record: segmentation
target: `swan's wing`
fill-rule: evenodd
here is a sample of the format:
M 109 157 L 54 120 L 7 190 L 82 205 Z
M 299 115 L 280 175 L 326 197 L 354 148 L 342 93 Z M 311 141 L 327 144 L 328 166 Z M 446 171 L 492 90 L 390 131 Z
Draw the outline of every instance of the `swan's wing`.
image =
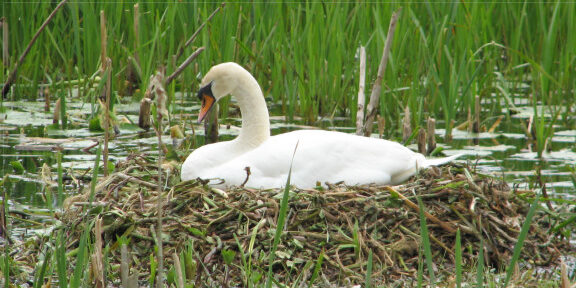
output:
M 244 154 L 228 164 L 226 169 L 237 171 L 249 166 L 253 175 L 246 185 L 254 187 L 280 187 L 285 185 L 288 171 L 292 162 L 292 169 L 291 183 L 302 188 L 315 186 L 317 181 L 321 183 L 328 182 L 333 183 L 343 181 L 349 184 L 374 183 L 382 184 L 395 183 L 403 181 L 414 173 L 418 164 L 425 160 L 422 155 L 414 152 L 398 143 L 384 140 L 364 137 L 337 132 L 318 130 L 301 130 L 272 137 L 257 148 Z M 293 162 L 292 157 L 296 144 L 298 143 Z

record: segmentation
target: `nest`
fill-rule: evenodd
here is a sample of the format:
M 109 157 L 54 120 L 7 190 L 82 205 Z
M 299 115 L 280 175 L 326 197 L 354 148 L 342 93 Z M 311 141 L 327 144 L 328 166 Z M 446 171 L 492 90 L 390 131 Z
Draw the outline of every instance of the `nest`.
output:
M 436 269 L 454 273 L 456 231 L 460 230 L 464 266 L 473 267 L 477 261 L 482 243 L 486 264 L 497 269 L 503 268 L 508 264 L 534 193 L 513 190 L 505 183 L 488 176 L 470 172 L 470 167 L 453 165 L 428 169 L 401 186 L 349 186 L 328 183 L 328 189 L 308 190 L 291 189 L 286 223 L 273 265 L 276 280 L 281 283 L 306 283 L 313 277 L 318 285 L 348 285 L 365 283 L 369 256 L 372 255 L 372 278 L 375 283 L 387 284 L 414 280 L 422 257 L 421 222 L 419 207 L 423 207 Z M 268 270 L 269 260 L 283 189 L 256 190 L 239 187 L 225 191 L 206 187 L 202 181 L 177 182 L 179 177 L 164 174 L 163 181 L 169 189 L 162 189 L 162 235 L 165 259 L 170 266 L 175 259 L 185 265 L 186 278 L 198 285 L 218 286 L 222 285 L 245 286 L 247 281 L 262 283 L 254 274 L 263 275 Z M 119 237 L 131 238 L 127 248 L 131 256 L 128 261 L 133 274 L 149 275 L 149 262 L 155 246 L 158 204 L 157 165 L 141 156 L 135 156 L 118 166 L 118 172 L 100 181 L 93 205 L 101 209 L 86 209 L 87 194 L 69 199 L 67 209 L 61 219 L 74 235 L 71 239 L 79 239 L 86 222 L 98 217 L 103 219 L 103 244 L 113 246 Z M 557 262 L 559 257 L 569 246 L 566 240 L 549 233 L 549 218 L 542 212 L 533 217 L 528 237 L 525 241 L 522 256 L 529 264 L 546 266 Z M 120 249 L 110 249 L 109 263 L 121 265 Z M 163 170 L 179 175 L 169 164 Z M 416 204 L 419 197 L 423 206 Z M 139 282 L 146 281 L 141 275 Z

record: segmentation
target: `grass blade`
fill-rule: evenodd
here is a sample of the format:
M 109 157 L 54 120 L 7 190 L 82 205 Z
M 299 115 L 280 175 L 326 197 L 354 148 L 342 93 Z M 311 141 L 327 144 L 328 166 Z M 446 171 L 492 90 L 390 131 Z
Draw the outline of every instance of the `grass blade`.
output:
M 419 208 L 420 219 L 421 237 L 422 245 L 424 250 L 424 254 L 426 259 L 426 267 L 427 265 L 430 281 L 430 286 L 434 287 L 435 278 L 433 266 L 433 261 L 430 242 L 428 228 L 426 222 L 426 218 L 424 214 L 424 207 L 421 198 L 417 197 Z
M 319 275 L 319 273 L 321 269 L 322 264 L 324 255 L 324 249 L 322 249 L 319 256 L 318 257 L 312 276 L 310 278 L 309 285 L 307 286 L 312 287 L 314 282 Z
M 484 280 L 484 244 L 483 239 L 481 239 L 478 260 L 477 268 L 476 287 L 481 288 L 485 286 L 483 284 Z
M 33 287 L 36 288 L 40 288 L 43 286 L 45 273 L 47 269 L 48 265 L 47 265 L 51 256 L 50 252 L 51 251 L 47 250 L 43 260 L 42 264 L 35 277 Z
M 94 223 L 90 223 L 90 225 L 86 225 L 85 229 L 80 239 L 75 267 L 72 278 L 70 283 L 70 287 L 74 288 L 78 287 L 82 287 L 82 280 L 86 278 L 84 278 L 84 273 L 87 272 L 86 265 L 88 261 L 87 253 L 88 255 L 89 238 L 90 232 Z
M 272 287 L 272 268 L 275 257 L 275 253 L 281 237 L 284 226 L 288 208 L 288 201 L 290 190 L 291 173 L 292 169 L 292 165 L 296 151 L 298 147 L 298 141 L 295 147 L 292 158 L 284 191 L 280 206 L 278 218 L 276 225 L 276 232 L 273 241 L 272 249 L 271 249 L 269 257 L 269 264 L 267 277 L 266 286 L 268 288 Z
M 91 203 L 94 201 L 95 193 L 95 188 L 98 181 L 99 168 L 99 164 L 102 148 L 101 144 L 100 146 L 99 144 L 96 154 L 92 177 L 91 181 L 90 192 L 89 202 Z M 103 168 L 107 170 L 107 167 Z
M 519 258 L 525 240 L 528 234 L 533 217 L 539 207 L 538 201 L 540 197 L 535 197 L 535 198 L 531 205 L 530 209 L 527 214 L 516 243 L 514 249 L 512 258 L 509 265 L 507 269 L 506 276 L 503 287 L 507 287 L 508 284 L 514 270 L 514 266 Z
M 373 268 L 373 253 L 371 249 L 369 252 L 367 265 L 366 276 L 366 282 L 365 287 L 367 288 L 371 288 L 372 286 L 372 279 L 371 279 Z
M 66 253 L 66 239 L 63 231 L 59 231 L 57 238 L 56 249 L 55 257 L 56 257 L 57 269 L 59 288 L 67 288 L 68 286 L 67 272 Z
M 462 277 L 462 259 L 461 240 L 460 229 L 458 229 L 456 235 L 455 246 L 454 251 L 455 249 L 455 258 L 456 278 L 456 287 L 459 288 L 461 287 Z

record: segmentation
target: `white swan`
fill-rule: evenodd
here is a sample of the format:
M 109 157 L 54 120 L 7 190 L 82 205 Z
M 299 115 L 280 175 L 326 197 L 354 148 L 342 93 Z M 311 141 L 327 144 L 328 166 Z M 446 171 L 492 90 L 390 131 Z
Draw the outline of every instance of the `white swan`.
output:
M 244 186 L 258 188 L 276 188 L 285 186 L 291 162 L 292 162 L 291 184 L 301 188 L 311 188 L 326 182 L 333 183 L 343 181 L 347 184 L 398 184 L 404 182 L 420 168 L 447 163 L 460 155 L 439 159 L 427 160 L 422 154 L 416 153 L 396 142 L 359 136 L 338 132 L 318 130 L 303 130 L 286 133 L 271 137 L 268 110 L 260 87 L 254 77 L 246 70 L 236 63 L 225 63 L 213 66 L 203 79 L 198 95 L 202 103 L 197 122 L 202 121 L 212 106 L 221 98 L 230 94 L 236 98 L 242 117 L 242 126 L 239 136 L 234 140 L 201 146 L 192 152 L 182 165 L 181 180 L 200 179 L 221 179 L 210 184 L 214 186 L 224 187 L 243 184 L 247 176 L 246 167 L 250 167 L 251 174 Z M 298 142 L 298 146 L 294 155 L 294 150 Z

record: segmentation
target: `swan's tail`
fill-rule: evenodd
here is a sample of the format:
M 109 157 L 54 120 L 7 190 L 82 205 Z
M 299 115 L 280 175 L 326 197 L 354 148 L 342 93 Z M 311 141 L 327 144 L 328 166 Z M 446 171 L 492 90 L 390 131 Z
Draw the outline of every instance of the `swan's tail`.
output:
M 432 166 L 437 166 L 441 165 L 446 164 L 464 155 L 465 154 L 457 154 L 447 157 L 443 158 L 427 159 L 424 161 L 423 165 L 424 166 L 420 168 L 426 168 Z

